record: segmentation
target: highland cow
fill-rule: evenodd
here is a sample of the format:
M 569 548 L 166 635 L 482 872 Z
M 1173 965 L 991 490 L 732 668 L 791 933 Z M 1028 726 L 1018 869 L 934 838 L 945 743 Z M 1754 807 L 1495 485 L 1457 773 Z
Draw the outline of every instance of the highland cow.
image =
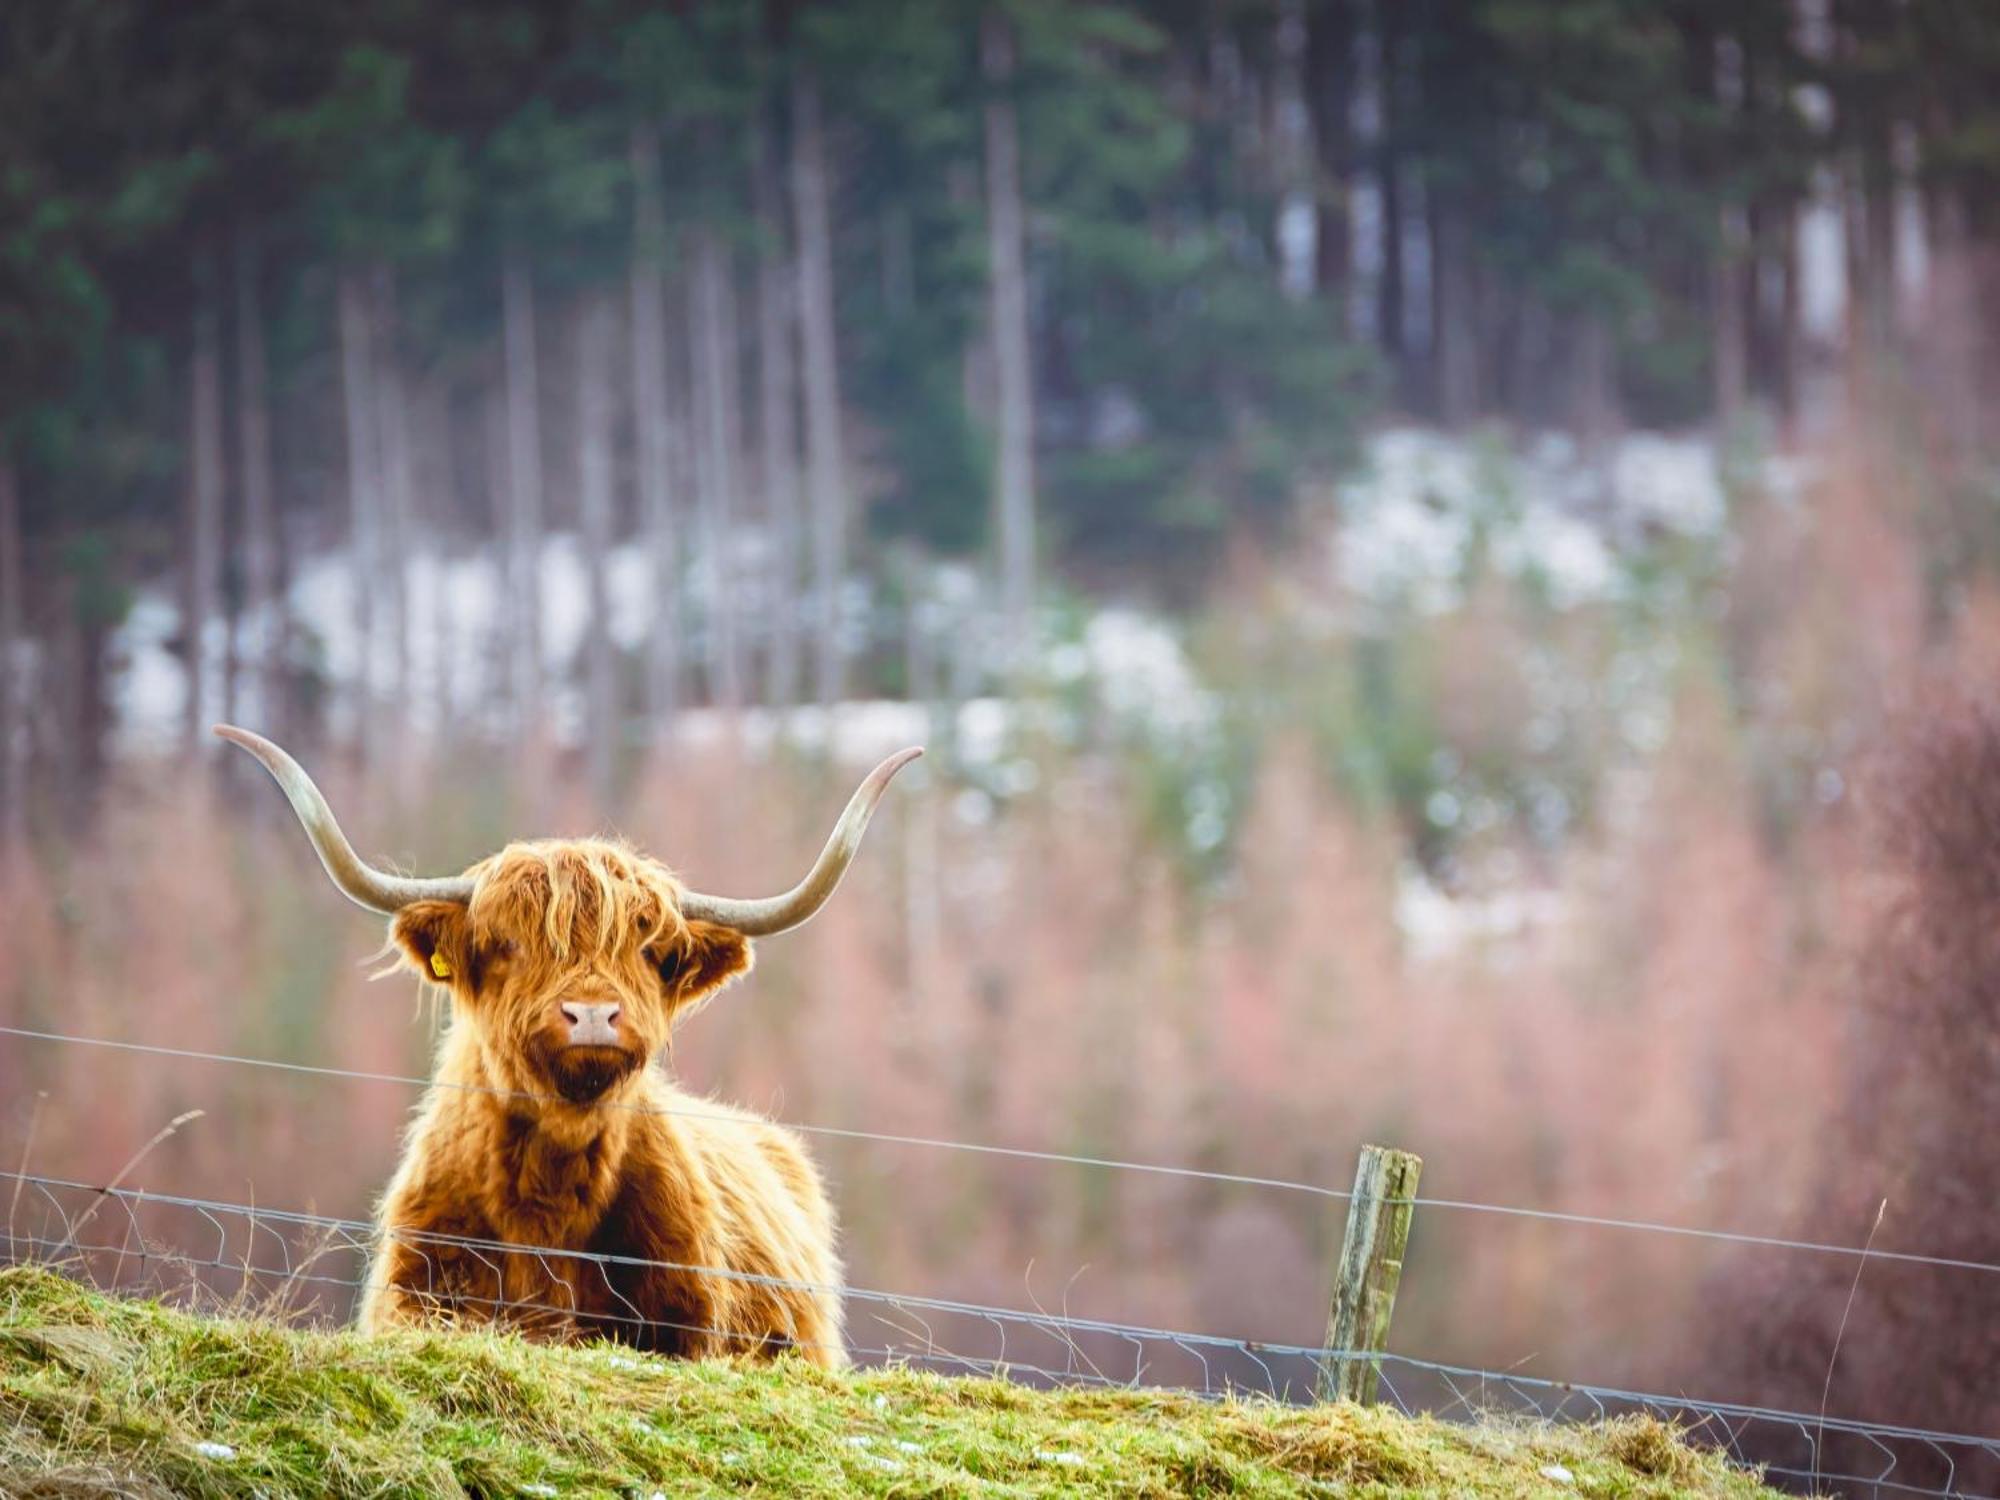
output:
M 501 1324 L 543 1339 L 609 1338 L 673 1356 L 772 1355 L 789 1348 L 827 1367 L 843 1362 L 834 1218 L 816 1170 L 793 1134 L 757 1116 L 678 1090 L 655 1065 L 676 1021 L 751 967 L 750 940 L 799 926 L 825 903 L 847 867 L 890 778 L 921 751 L 906 750 L 884 762 L 860 785 L 810 874 L 788 894 L 760 900 L 716 898 L 687 889 L 666 867 L 613 840 L 515 842 L 456 877 L 410 878 L 373 869 L 355 854 L 314 783 L 281 747 L 236 727 L 216 731 L 258 758 L 282 786 L 335 885 L 358 904 L 387 916 L 398 961 L 449 992 L 449 1015 L 429 1087 L 377 1215 L 377 1243 L 359 1315 L 369 1331 L 418 1322 Z

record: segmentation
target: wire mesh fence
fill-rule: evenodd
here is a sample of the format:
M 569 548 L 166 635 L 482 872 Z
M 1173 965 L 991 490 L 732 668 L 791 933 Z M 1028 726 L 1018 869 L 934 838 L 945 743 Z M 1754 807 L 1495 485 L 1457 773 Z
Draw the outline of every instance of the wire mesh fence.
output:
M 624 1343 L 673 1347 L 672 1332 L 735 1337 L 726 1331 L 648 1318 L 618 1291 L 625 1272 L 646 1267 L 837 1294 L 845 1305 L 848 1358 L 1055 1386 L 1167 1386 L 1206 1397 L 1310 1401 L 1342 1362 L 1370 1358 L 1379 1369 L 1381 1398 L 1407 1413 L 1458 1419 L 1495 1416 L 1549 1423 L 1648 1414 L 1799 1491 L 1860 1495 L 1926 1494 L 2000 1498 L 2000 1439 L 1457 1366 L 1404 1355 L 1268 1342 L 1070 1315 L 1065 1309 L 1005 1307 L 863 1287 L 813 1288 L 729 1269 L 396 1230 L 399 1247 L 470 1259 L 489 1268 L 498 1297 L 453 1293 L 463 1316 L 550 1336 L 596 1335 Z M 349 1323 L 367 1283 L 382 1231 L 364 1221 L 0 1170 L 8 1260 L 46 1262 L 109 1292 L 146 1294 L 202 1310 L 235 1309 L 312 1326 Z M 1909 1262 L 1980 1275 L 2000 1272 L 1995 1264 L 1691 1227 L 1417 1196 L 1417 1207 L 1531 1218 L 1632 1232 L 1690 1236 L 1806 1254 Z M 1157 1164 L 807 1126 L 813 1133 L 1239 1183 L 1346 1200 L 1345 1189 Z M 256 1067 L 430 1086 L 430 1081 L 0 1026 L 0 1035 Z
M 861 1361 L 896 1360 L 1039 1382 L 1176 1387 L 1210 1397 L 1254 1394 L 1280 1400 L 1309 1400 L 1319 1372 L 1339 1352 L 1072 1316 L 1059 1310 L 1010 1308 L 852 1286 L 828 1289 L 729 1269 L 400 1230 L 392 1237 L 410 1250 L 471 1258 L 488 1269 L 500 1298 L 438 1288 L 438 1304 L 470 1304 L 465 1314 L 547 1334 L 591 1334 L 642 1343 L 641 1334 L 665 1331 L 730 1334 L 644 1316 L 622 1291 L 626 1271 L 653 1268 L 806 1291 L 835 1290 L 846 1303 L 850 1356 Z M 358 1221 L 16 1173 L 0 1173 L 0 1193 L 10 1197 L 7 1242 L 12 1258 L 51 1261 L 109 1291 L 141 1291 L 201 1306 L 245 1305 L 266 1314 L 303 1321 L 347 1321 L 358 1302 L 379 1237 L 373 1225 Z

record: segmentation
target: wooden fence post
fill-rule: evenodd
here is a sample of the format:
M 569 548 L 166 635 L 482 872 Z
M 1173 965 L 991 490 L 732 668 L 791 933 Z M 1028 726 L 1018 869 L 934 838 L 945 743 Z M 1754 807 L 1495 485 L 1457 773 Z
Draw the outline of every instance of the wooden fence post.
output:
M 1368 1144 L 1361 1151 L 1338 1264 L 1326 1341 L 1327 1348 L 1355 1357 L 1330 1358 L 1320 1371 L 1319 1394 L 1322 1400 L 1346 1399 L 1370 1405 L 1376 1396 L 1381 1366 L 1379 1356 L 1384 1349 L 1410 1229 L 1422 1160 L 1413 1153 Z

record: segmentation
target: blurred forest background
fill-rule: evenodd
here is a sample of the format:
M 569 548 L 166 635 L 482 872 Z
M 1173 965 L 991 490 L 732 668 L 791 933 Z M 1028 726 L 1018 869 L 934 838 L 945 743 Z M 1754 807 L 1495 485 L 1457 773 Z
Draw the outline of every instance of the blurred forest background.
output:
M 1860 1242 L 1887 1195 L 1880 1246 L 2000 1260 L 1991 1130 L 2000 1113 L 2000 724 L 1982 706 L 2000 658 L 2000 15 L 1981 0 L 715 0 L 711 3 L 9 0 L 0 37 L 0 1022 L 381 1073 L 422 1073 L 434 1033 L 404 980 L 367 984 L 378 929 L 326 887 L 273 788 L 206 737 L 226 717 L 288 742 L 322 779 L 364 851 L 453 870 L 512 836 L 618 828 L 710 888 L 747 894 L 790 881 L 873 755 L 926 741 L 837 904 L 682 1034 L 674 1065 L 695 1083 L 796 1122 L 1181 1163 L 1343 1187 L 1364 1138 L 1420 1150 L 1439 1196 Z M 1299 1195 L 822 1138 L 858 1284 L 1316 1344 L 1339 1216 Z M 1427 1357 L 1814 1409 L 1852 1264 L 1435 1209 L 1420 1211 L 1393 1342 Z M 0 1038 L 0 1159 L 99 1181 L 180 1110 L 203 1108 L 135 1174 L 145 1187 L 359 1216 L 385 1178 L 412 1090 Z M 1830 1411 L 1992 1432 L 1993 1278 L 1871 1266 L 1854 1307 Z

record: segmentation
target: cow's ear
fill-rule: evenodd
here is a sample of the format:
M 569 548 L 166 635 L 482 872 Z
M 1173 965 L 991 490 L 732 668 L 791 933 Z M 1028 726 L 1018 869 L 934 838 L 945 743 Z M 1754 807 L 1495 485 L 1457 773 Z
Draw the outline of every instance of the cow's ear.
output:
M 658 959 L 658 966 L 671 1006 L 676 1010 L 702 1001 L 752 968 L 753 955 L 749 940 L 735 929 L 699 920 L 688 921 L 684 938 Z
M 463 903 L 443 900 L 420 901 L 400 909 L 391 921 L 391 938 L 413 970 L 425 978 L 451 988 L 473 988 L 473 959 L 468 908 Z

